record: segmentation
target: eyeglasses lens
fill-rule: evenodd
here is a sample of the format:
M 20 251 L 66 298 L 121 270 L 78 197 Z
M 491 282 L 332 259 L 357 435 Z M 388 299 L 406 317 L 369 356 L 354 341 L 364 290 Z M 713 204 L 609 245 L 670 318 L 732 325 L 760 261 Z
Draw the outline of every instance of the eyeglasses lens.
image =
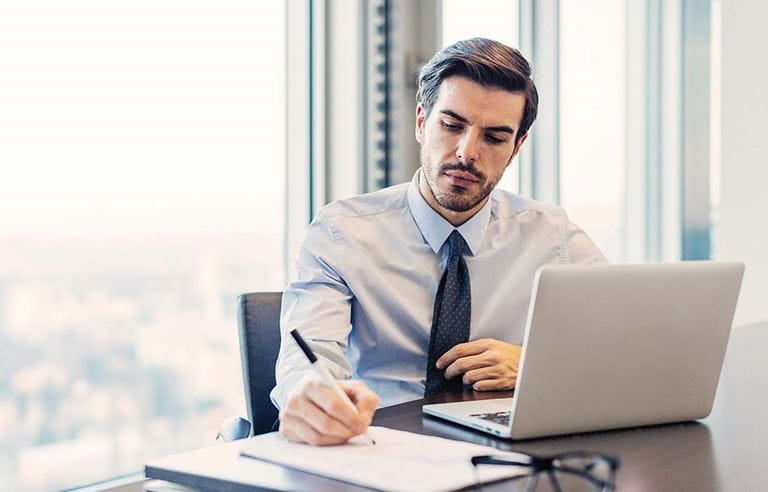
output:
M 554 477 L 563 491 L 585 492 L 604 491 L 612 491 L 615 472 L 611 462 L 606 458 L 598 456 L 584 457 L 576 456 L 558 458 L 554 463 Z M 542 476 L 541 484 L 551 485 L 551 480 L 545 480 Z M 544 488 L 540 486 L 539 490 L 549 490 Z M 553 486 L 552 490 L 557 490 Z

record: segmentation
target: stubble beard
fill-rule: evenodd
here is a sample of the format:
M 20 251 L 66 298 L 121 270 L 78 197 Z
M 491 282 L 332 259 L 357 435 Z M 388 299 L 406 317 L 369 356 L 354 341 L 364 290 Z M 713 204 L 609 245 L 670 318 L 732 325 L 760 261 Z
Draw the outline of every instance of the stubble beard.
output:
M 428 185 L 437 203 L 446 209 L 455 212 L 465 212 L 475 207 L 489 195 L 497 183 L 491 180 L 472 166 L 459 162 L 439 165 L 435 166 L 421 151 L 421 165 Z M 448 185 L 448 191 L 438 187 L 438 180 L 441 175 L 448 170 L 458 170 L 470 173 L 479 179 L 481 189 L 472 195 L 469 189 L 454 185 Z

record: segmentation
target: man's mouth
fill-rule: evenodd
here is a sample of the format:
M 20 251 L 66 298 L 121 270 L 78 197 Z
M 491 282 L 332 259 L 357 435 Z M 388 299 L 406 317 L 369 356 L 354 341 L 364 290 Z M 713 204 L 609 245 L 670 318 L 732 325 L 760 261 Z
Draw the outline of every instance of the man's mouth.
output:
M 480 181 L 478 177 L 470 173 L 462 171 L 456 170 L 450 170 L 444 172 L 448 179 L 451 184 L 463 187 L 468 187 Z

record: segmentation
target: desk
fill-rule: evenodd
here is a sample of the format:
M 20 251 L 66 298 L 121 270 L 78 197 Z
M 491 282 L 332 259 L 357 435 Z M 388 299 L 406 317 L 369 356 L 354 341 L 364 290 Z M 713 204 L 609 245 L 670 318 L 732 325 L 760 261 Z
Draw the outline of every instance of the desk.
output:
M 375 416 L 374 425 L 488 445 L 501 449 L 547 454 L 575 450 L 587 450 L 614 453 L 621 457 L 622 465 L 617 476 L 617 490 L 679 491 L 684 490 L 765 490 L 768 477 L 768 338 L 768 322 L 736 329 L 732 331 L 713 413 L 706 419 L 696 422 L 520 441 L 501 439 L 421 414 L 423 403 L 507 396 L 511 393 L 459 392 L 380 409 Z M 241 443 L 232 442 L 152 461 L 146 465 L 146 477 L 165 480 L 193 487 L 229 490 L 245 490 L 253 487 L 269 489 L 334 491 L 361 490 L 351 485 L 238 456 Z M 519 490 L 525 480 L 483 487 L 486 490 Z

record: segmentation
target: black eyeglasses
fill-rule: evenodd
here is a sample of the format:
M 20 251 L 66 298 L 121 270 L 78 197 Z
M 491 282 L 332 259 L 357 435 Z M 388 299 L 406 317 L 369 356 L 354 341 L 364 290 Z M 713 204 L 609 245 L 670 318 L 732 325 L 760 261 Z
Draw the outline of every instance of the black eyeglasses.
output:
M 504 454 L 472 457 L 471 462 L 475 469 L 479 484 L 480 479 L 477 469 L 478 465 L 501 465 L 526 467 L 526 473 L 515 478 L 528 478 L 524 491 L 528 492 L 538 489 L 540 474 L 546 474 L 549 480 L 549 488 L 556 492 L 568 491 L 589 492 L 599 491 L 604 492 L 613 492 L 616 472 L 621 464 L 617 456 L 580 452 L 571 452 L 548 456 L 539 456 L 516 452 L 512 452 Z

